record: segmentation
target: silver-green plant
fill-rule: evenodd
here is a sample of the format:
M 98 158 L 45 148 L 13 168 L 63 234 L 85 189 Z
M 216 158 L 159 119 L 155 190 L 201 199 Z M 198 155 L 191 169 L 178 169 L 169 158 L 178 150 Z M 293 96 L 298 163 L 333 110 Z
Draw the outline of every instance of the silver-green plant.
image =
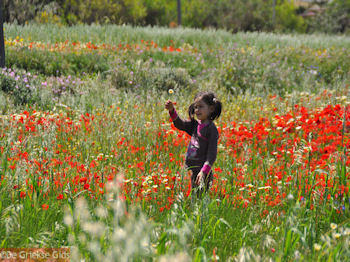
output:
M 174 215 L 171 219 L 171 224 L 164 233 L 161 228 L 144 214 L 141 210 L 136 207 L 130 207 L 122 198 L 120 194 L 120 181 L 116 181 L 109 183 L 105 200 L 97 205 L 91 205 L 91 202 L 81 197 L 71 201 L 70 209 L 66 211 L 64 219 L 65 223 L 69 229 L 69 244 L 71 248 L 72 261 L 80 261 L 86 259 L 90 261 L 124 261 L 151 260 L 158 257 L 161 261 L 178 258 L 182 261 L 189 261 L 189 257 L 186 248 L 187 239 L 189 234 L 189 224 L 185 223 L 180 227 L 176 222 L 176 206 L 174 209 Z M 159 246 L 164 244 L 167 251 L 163 257 Z

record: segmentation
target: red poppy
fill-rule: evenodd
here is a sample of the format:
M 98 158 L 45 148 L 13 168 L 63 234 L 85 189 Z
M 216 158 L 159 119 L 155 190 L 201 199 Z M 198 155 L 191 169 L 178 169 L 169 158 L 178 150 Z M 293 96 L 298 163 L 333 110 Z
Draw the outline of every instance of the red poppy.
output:
M 57 200 L 59 200 L 63 199 L 63 194 L 59 194 L 57 197 Z

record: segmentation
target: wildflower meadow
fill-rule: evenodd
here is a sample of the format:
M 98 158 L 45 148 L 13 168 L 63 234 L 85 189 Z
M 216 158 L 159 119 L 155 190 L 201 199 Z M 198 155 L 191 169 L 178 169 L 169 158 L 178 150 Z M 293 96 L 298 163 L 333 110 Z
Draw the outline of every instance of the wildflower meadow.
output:
M 67 27 L 55 25 L 5 25 L 6 67 L 0 70 L 0 248 L 67 247 L 71 249 L 71 261 L 350 261 L 350 195 L 349 191 L 350 103 L 350 38 L 345 36 L 276 34 L 268 33 L 230 33 L 225 31 L 176 28 L 82 25 Z M 190 137 L 173 126 L 163 104 L 169 99 L 175 102 L 178 113 L 184 118 L 195 94 L 201 90 L 213 90 L 223 103 L 223 115 L 215 122 L 220 134 L 217 159 L 213 167 L 214 179 L 212 187 L 203 198 L 192 197 L 190 175 L 184 166 L 185 151 Z

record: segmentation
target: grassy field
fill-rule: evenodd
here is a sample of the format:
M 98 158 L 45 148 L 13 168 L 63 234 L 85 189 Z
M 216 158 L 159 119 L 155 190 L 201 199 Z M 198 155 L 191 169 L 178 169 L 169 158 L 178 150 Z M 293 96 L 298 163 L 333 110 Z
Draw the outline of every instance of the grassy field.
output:
M 320 35 L 282 35 L 262 33 L 239 33 L 233 35 L 225 31 L 119 26 L 88 26 L 64 27 L 36 25 L 19 26 L 5 25 L 7 68 L 1 71 L 0 82 L 0 248 L 21 247 L 71 247 L 72 261 L 254 261 L 350 261 L 349 181 L 350 109 L 349 103 L 350 65 L 349 37 Z M 166 99 L 175 100 L 178 113 L 184 118 L 196 92 L 209 89 L 216 92 L 224 107 L 222 115 L 216 122 L 220 135 L 218 154 L 214 167 L 214 183 L 209 193 L 201 200 L 191 196 L 189 175 L 183 166 L 188 136 L 174 128 L 164 107 Z

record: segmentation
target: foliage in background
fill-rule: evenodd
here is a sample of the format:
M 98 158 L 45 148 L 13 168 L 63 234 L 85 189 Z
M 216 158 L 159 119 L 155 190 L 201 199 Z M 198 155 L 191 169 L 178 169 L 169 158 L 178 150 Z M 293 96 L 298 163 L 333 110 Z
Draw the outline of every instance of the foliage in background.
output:
M 295 32 L 322 32 L 341 33 L 348 32 L 350 25 L 350 13 L 349 0 L 326 1 L 319 4 L 325 9 L 313 17 L 301 17 L 302 13 L 308 8 L 298 6 L 294 1 L 282 0 L 276 1 L 275 13 L 273 9 L 273 0 L 239 0 L 235 1 L 227 0 L 189 0 L 182 2 L 182 25 L 186 27 L 203 28 L 213 27 L 225 29 L 232 32 L 243 31 L 268 31 Z M 47 0 L 43 1 L 33 0 L 15 1 L 4 0 L 5 22 L 23 24 L 31 22 L 63 24 L 71 25 L 83 23 L 90 24 L 94 23 L 101 24 L 125 24 L 138 25 L 177 26 L 177 1 L 171 1 L 129 0 L 125 1 L 117 0 L 91 0 L 87 1 L 79 0 Z
M 62 10 L 64 19 L 68 24 L 85 23 L 89 24 L 94 23 L 98 23 L 107 24 L 105 23 L 121 24 L 125 23 L 130 24 L 139 24 L 146 15 L 146 10 L 141 0 L 114 1 L 106 0 L 91 0 L 87 1 L 77 0 L 68 0 L 63 3 Z
M 31 74 L 24 71 L 19 71 L 17 72 L 9 68 L 3 68 L 0 77 L 0 90 L 10 96 L 16 106 L 18 105 L 22 105 L 36 103 L 38 102 L 38 94 L 36 90 L 37 82 L 36 77 Z
M 186 69 L 178 68 L 166 67 L 163 63 L 159 62 L 153 63 L 149 61 L 143 62 L 141 60 L 135 61 L 132 60 L 125 64 L 120 61 L 113 64 L 113 68 L 110 76 L 112 85 L 116 88 L 122 88 L 131 91 L 148 90 L 152 88 L 159 90 L 166 91 L 171 89 L 182 90 L 191 89 L 193 86 L 193 82 Z
M 151 0 L 145 0 L 144 2 L 145 8 L 146 6 L 147 13 L 144 20 L 144 24 L 154 26 L 169 25 L 170 21 L 176 21 L 176 19 L 177 13 L 175 13 L 176 7 L 176 1 Z
M 309 26 L 308 31 L 312 32 L 314 31 L 318 32 L 331 33 L 344 33 L 349 34 L 350 30 L 350 0 L 335 0 L 324 6 L 323 5 L 324 11 L 318 14 L 312 19 L 308 20 Z
M 256 1 L 252 0 L 244 1 L 245 0 L 233 1 L 225 0 L 214 3 L 214 16 L 212 19 L 211 23 L 215 25 L 219 28 L 225 28 L 230 31 L 236 32 L 239 31 L 268 31 L 273 28 L 272 21 L 272 2 L 261 0 Z
M 279 31 L 289 32 L 293 32 L 293 31 L 302 33 L 306 32 L 307 26 L 306 22 L 304 20 L 301 16 L 296 14 L 296 6 L 290 1 L 278 1 L 278 5 L 276 7 L 276 20 L 275 29 Z
M 322 50 L 302 49 L 296 49 L 292 47 L 263 50 L 251 47 L 245 48 L 238 48 L 225 57 L 220 71 L 219 84 L 234 93 L 244 92 L 246 90 L 252 90 L 257 93 L 261 92 L 276 92 L 281 95 L 286 92 L 291 92 L 295 90 L 303 91 L 313 86 L 314 91 L 324 85 L 328 86 L 332 86 L 339 81 L 346 81 L 350 66 L 349 58 L 350 54 L 347 49 L 326 49 Z
M 41 74 L 57 76 L 62 75 L 90 73 L 88 74 L 104 72 L 108 70 L 109 68 L 106 57 L 96 54 L 63 54 L 55 52 L 46 51 L 42 52 L 42 51 L 31 50 L 27 48 L 13 49 L 9 47 L 6 51 L 6 66 L 10 68 L 19 68 L 24 69 L 27 71 L 36 72 Z
M 219 86 L 234 94 L 244 93 L 248 90 L 255 92 L 274 92 L 282 95 L 293 90 L 305 90 L 314 91 L 324 86 L 331 87 L 339 82 L 345 83 L 349 79 L 350 57 L 349 49 L 344 47 L 350 42 L 346 37 L 338 38 L 320 35 L 304 41 L 295 36 L 264 34 L 230 34 L 226 32 L 209 30 L 201 33 L 197 30 L 179 28 L 175 29 L 147 28 L 135 28 L 131 34 L 131 27 L 121 26 L 74 26 L 62 29 L 65 33 L 59 34 L 59 26 L 42 26 L 30 36 L 24 33 L 27 27 L 8 25 L 6 32 L 9 37 L 6 41 L 7 67 L 13 67 L 48 76 L 73 75 L 79 76 L 89 74 L 108 76 L 115 88 L 128 88 L 136 90 L 148 90 L 152 88 L 159 90 L 179 89 L 184 90 L 208 81 L 214 86 Z M 79 32 L 83 39 L 101 39 L 99 45 L 90 42 L 84 43 L 79 41 Z M 62 42 L 51 43 L 47 42 L 51 35 Z M 69 39 L 61 40 L 64 35 L 71 35 Z M 41 40 L 36 42 L 25 38 L 36 38 Z M 13 34 L 23 33 L 23 39 Z
M 33 20 L 37 13 L 42 9 L 45 4 L 45 3 L 54 2 L 52 1 L 29 0 L 4 0 L 3 2 L 2 0 L 4 11 L 3 9 L 4 21 L 5 21 L 13 23 L 23 24 L 28 21 Z

